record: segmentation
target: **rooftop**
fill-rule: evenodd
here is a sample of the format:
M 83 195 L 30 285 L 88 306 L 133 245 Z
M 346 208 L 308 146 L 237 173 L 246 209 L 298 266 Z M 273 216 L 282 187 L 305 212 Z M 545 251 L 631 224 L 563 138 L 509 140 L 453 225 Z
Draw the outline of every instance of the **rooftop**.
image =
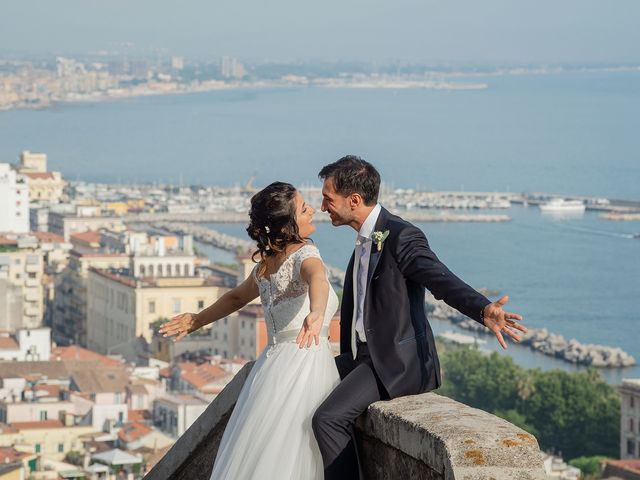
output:
M 40 242 L 45 243 L 65 243 L 63 237 L 59 235 L 49 232 L 45 232 L 37 231 L 32 233 Z
M 64 360 L 79 361 L 96 361 L 105 367 L 118 367 L 122 366 L 122 361 L 108 357 L 76 345 L 71 345 L 64 347 L 56 347 L 52 349 L 51 354 L 52 359 L 60 361 Z
M 44 421 L 22 422 L 14 422 L 9 425 L 17 430 L 38 429 L 67 428 L 62 421 L 58 420 L 42 420 Z
M 111 393 L 124 392 L 128 382 L 129 376 L 124 369 L 99 369 L 95 370 L 84 370 L 74 372 L 72 376 L 74 382 L 80 392 L 87 393 Z
M 152 432 L 153 430 L 152 428 L 142 423 L 133 422 L 127 424 L 121 428 L 118 432 L 118 437 L 120 441 L 127 442 L 132 442 L 136 441 Z

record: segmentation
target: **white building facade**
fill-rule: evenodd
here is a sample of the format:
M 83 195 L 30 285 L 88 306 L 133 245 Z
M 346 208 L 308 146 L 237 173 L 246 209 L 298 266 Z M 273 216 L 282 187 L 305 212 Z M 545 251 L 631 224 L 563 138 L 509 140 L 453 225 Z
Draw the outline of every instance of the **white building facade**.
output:
M 621 400 L 620 454 L 620 459 L 640 459 L 640 379 L 624 379 L 619 389 Z
M 25 233 L 29 231 L 29 190 L 27 180 L 24 175 L 19 174 L 8 164 L 4 163 L 0 163 L 0 206 L 0 232 Z

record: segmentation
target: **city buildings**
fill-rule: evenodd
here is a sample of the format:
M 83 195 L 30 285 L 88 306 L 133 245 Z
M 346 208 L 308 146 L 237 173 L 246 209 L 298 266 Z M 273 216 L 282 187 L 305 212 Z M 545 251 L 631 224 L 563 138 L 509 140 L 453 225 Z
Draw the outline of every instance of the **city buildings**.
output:
M 124 230 L 125 228 L 121 218 L 111 213 L 107 214 L 102 214 L 100 207 L 91 205 L 78 205 L 74 206 L 70 206 L 64 210 L 49 210 L 48 226 L 49 232 L 62 236 L 65 241 L 69 241 L 72 234 L 89 231 L 97 231 L 101 229 L 120 231 Z
M 12 169 L 10 164 L 4 163 L 0 163 L 0 206 L 0 232 L 25 233 L 29 231 L 29 192 L 28 188 L 27 177 L 19 173 Z
M 33 153 L 29 151 L 23 151 L 20 156 L 20 163 L 17 170 L 28 179 L 29 199 L 30 202 L 42 201 L 54 204 L 60 203 L 63 198 L 65 183 L 60 172 L 52 171 L 48 171 L 47 166 L 47 155 L 43 153 Z
M 90 268 L 128 268 L 130 261 L 129 256 L 124 254 L 100 252 L 83 253 L 71 250 L 68 265 L 55 279 L 55 296 L 53 301 L 52 324 L 52 335 L 55 342 L 59 345 L 76 344 L 87 347 L 87 305 L 88 301 L 87 288 Z
M 183 312 L 198 312 L 217 299 L 226 288 L 220 280 L 214 277 L 204 279 L 199 277 L 135 277 L 129 269 L 103 269 L 91 268 L 89 272 L 87 295 L 87 348 L 104 354 L 119 353 L 128 358 L 132 353 L 131 348 L 135 339 L 142 336 L 149 344 L 153 334 L 152 327 L 155 322 L 165 320 Z
M 17 361 L 45 361 L 49 360 L 51 353 L 51 332 L 49 327 L 44 328 L 26 329 L 19 329 L 14 334 L 6 331 L 0 333 L 0 360 Z
M 0 236 L 0 313 L 5 313 L 0 319 L 0 330 L 14 331 L 20 328 L 36 328 L 41 326 L 43 318 L 43 311 L 44 305 L 42 279 L 44 270 L 43 256 L 36 239 L 30 236 L 22 235 L 20 236 L 4 237 Z
M 640 459 L 640 379 L 624 379 L 621 386 L 619 388 L 621 404 L 620 431 L 620 457 L 622 460 L 633 459 Z
M 175 438 L 180 437 L 196 420 L 206 409 L 209 402 L 191 394 L 168 394 L 155 400 L 153 413 L 154 426 Z

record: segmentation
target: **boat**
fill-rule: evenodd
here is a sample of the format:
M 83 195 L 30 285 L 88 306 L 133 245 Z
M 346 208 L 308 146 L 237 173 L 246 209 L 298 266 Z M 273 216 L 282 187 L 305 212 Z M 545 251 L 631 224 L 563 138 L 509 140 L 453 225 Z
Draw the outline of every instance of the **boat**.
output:
M 569 213 L 583 213 L 586 209 L 584 202 L 579 200 L 569 200 L 561 198 L 555 198 L 539 206 L 541 211 L 546 212 L 557 213 L 555 212 L 562 213 L 566 212 Z

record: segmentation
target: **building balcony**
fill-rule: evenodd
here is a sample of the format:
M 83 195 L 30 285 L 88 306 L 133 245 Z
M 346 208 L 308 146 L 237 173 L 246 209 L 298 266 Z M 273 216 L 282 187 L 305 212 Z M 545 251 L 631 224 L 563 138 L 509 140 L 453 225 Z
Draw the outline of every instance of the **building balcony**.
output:
M 28 278 L 25 281 L 25 286 L 29 288 L 38 287 L 40 286 L 40 282 L 38 279 L 34 279 Z
M 542 456 L 536 438 L 507 421 L 434 393 L 427 393 L 373 404 L 357 421 L 357 433 L 365 477 L 371 479 L 420 478 L 434 480 L 473 479 L 532 480 L 545 478 Z M 243 385 L 253 365 L 249 362 L 234 378 L 216 398 L 207 409 L 145 477 L 145 480 L 208 480 L 224 429 Z
M 37 273 L 41 272 L 42 269 L 40 264 L 31 264 L 27 263 L 25 266 L 25 271 L 28 273 Z
M 24 299 L 28 302 L 38 302 L 42 297 L 42 295 L 38 288 L 27 288 L 24 292 Z
M 42 315 L 42 311 L 36 306 L 30 304 L 26 304 L 24 310 L 24 315 L 28 317 L 37 317 Z

